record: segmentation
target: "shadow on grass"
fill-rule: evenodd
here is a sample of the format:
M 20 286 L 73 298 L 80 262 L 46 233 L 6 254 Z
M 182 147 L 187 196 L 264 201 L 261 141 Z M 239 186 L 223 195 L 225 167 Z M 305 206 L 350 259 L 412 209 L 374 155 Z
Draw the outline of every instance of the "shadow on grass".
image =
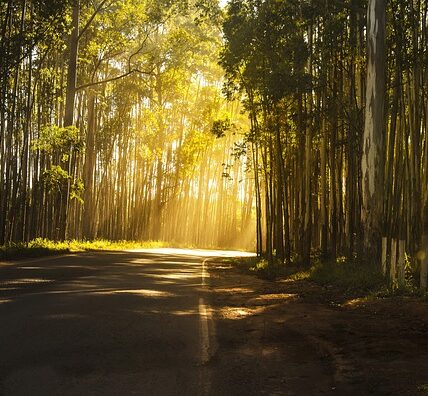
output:
M 38 258 L 59 255 L 70 253 L 72 251 L 68 248 L 60 248 L 54 249 L 46 247 L 32 247 L 16 245 L 11 246 L 9 245 L 0 247 L 0 260 L 17 260 L 31 258 Z

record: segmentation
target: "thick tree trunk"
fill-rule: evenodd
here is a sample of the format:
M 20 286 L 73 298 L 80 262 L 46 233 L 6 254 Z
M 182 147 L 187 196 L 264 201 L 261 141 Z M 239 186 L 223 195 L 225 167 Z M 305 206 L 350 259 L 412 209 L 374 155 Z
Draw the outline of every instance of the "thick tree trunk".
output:
M 376 263 L 380 262 L 380 248 L 383 202 L 383 175 L 384 171 L 383 160 L 384 113 L 385 91 L 385 72 L 386 68 L 385 55 L 385 0 L 370 0 L 368 6 L 367 20 L 368 42 L 368 55 L 366 101 L 365 123 L 363 147 L 362 172 L 363 180 L 363 202 L 362 215 L 364 230 L 365 255 Z

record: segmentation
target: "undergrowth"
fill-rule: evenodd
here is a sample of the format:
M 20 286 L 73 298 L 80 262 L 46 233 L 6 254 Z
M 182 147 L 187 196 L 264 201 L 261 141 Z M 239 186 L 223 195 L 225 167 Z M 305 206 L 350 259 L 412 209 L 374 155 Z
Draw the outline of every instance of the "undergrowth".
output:
M 233 265 L 242 271 L 246 273 L 253 274 L 260 278 L 267 280 L 274 280 L 279 277 L 287 277 L 296 276 L 301 269 L 294 266 L 286 266 L 282 264 L 279 260 L 275 260 L 271 263 L 264 258 L 256 257 L 244 257 L 242 258 L 238 258 L 230 259 Z
M 233 260 L 233 265 L 246 273 L 253 274 L 265 280 L 286 279 L 292 281 L 312 281 L 326 287 L 333 287 L 346 294 L 361 294 L 366 295 L 371 294 L 375 295 L 408 294 L 412 291 L 410 286 L 403 289 L 397 289 L 390 286 L 380 270 L 372 266 L 354 261 L 349 261 L 344 258 L 340 258 L 335 261 L 322 261 L 317 258 L 312 259 L 312 264 L 308 269 L 293 263 L 286 265 L 274 260 L 271 264 L 264 258 L 257 257 L 251 258 L 242 258 Z
M 386 285 L 386 281 L 380 269 L 370 265 L 353 261 L 349 261 L 342 258 L 335 261 L 318 262 L 310 269 L 310 279 L 322 285 L 333 285 L 342 290 L 351 293 L 371 293 L 379 291 Z

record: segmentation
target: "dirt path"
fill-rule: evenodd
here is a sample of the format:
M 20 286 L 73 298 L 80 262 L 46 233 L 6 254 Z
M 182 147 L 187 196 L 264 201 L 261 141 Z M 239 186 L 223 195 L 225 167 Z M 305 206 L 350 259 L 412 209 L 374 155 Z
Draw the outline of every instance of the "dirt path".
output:
M 240 394 L 246 388 L 246 394 L 287 395 L 428 395 L 428 304 L 416 300 L 390 299 L 367 301 L 347 301 L 337 292 L 303 281 L 286 281 L 268 282 L 238 272 L 227 264 L 210 263 L 211 284 L 219 348 L 212 364 L 215 366 L 213 382 L 213 389 L 227 389 L 229 395 Z

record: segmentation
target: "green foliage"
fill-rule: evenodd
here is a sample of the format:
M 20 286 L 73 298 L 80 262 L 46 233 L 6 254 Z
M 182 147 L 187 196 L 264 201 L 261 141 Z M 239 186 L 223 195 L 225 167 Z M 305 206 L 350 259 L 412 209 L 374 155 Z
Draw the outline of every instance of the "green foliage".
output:
M 232 126 L 231 122 L 229 118 L 224 118 L 226 119 L 222 119 L 214 120 L 213 123 L 211 131 L 214 135 L 218 138 L 224 137 L 227 131 L 230 130 L 231 126 Z
M 301 23 L 300 10 L 298 5 L 291 1 L 282 1 L 270 0 L 263 2 L 252 0 L 232 0 L 228 6 L 228 13 L 223 26 L 225 38 L 225 44 L 221 53 L 221 64 L 225 71 L 227 80 L 225 86 L 225 91 L 228 97 L 232 98 L 236 93 L 243 92 L 254 102 L 254 93 L 260 94 L 263 101 L 275 103 L 290 95 L 308 90 L 310 86 L 310 79 L 304 70 L 304 65 L 308 57 L 308 46 L 304 39 Z
M 75 199 L 76 200 L 82 204 L 84 203 L 83 199 L 84 185 L 83 180 L 79 178 L 73 182 L 71 186 L 70 197 L 71 200 Z
M 5 1 L 0 1 L 0 20 L 5 21 L 3 35 L 8 29 L 8 34 L 0 38 L 2 70 L 10 70 L 18 65 L 23 54 L 27 55 L 34 49 L 36 45 L 45 45 L 48 41 L 50 45 L 61 43 L 64 35 L 68 30 L 67 21 L 68 0 L 59 0 L 55 1 L 45 0 L 33 0 L 30 7 L 27 2 Z M 22 13 L 23 9 L 31 9 L 31 13 L 29 12 L 25 13 L 24 23 L 21 23 Z M 10 15 L 6 11 L 8 7 L 8 3 L 12 4 L 9 10 Z M 2 44 L 5 37 L 5 41 L 6 45 Z
M 196 131 L 190 131 L 187 135 L 184 141 L 179 150 L 179 159 L 180 165 L 179 174 L 182 179 L 190 176 L 198 162 L 199 158 L 207 147 L 212 143 L 210 140 L 212 137 L 202 132 Z
M 250 271 L 256 273 L 258 277 L 268 280 L 273 280 L 277 278 L 285 269 L 284 265 L 275 260 L 271 262 L 265 259 L 261 259 L 255 263 L 251 268 L 250 266 Z
M 40 133 L 39 138 L 34 140 L 32 143 L 33 150 L 37 150 L 44 151 L 48 153 L 53 153 L 56 149 L 64 153 L 72 147 L 76 150 L 80 150 L 82 148 L 83 144 L 79 136 L 79 131 L 75 126 L 61 127 L 54 125 L 48 125 L 43 128 Z
M 232 264 L 240 270 L 249 274 L 253 274 L 262 279 L 269 280 L 274 280 L 279 277 L 287 274 L 289 269 L 282 263 L 277 260 L 272 260 L 270 263 L 267 259 L 259 257 L 247 257 L 245 258 L 231 259 Z
M 50 169 L 46 169 L 43 173 L 43 181 L 48 191 L 52 192 L 53 191 L 61 191 L 61 188 L 68 179 L 70 179 L 70 175 L 61 166 L 57 165 L 52 165 Z
M 69 247 L 62 243 L 54 243 L 41 238 L 37 238 L 27 244 L 22 242 L 20 243 L 11 243 L 1 246 L 0 247 L 0 259 L 6 259 L 10 260 L 24 258 L 31 258 L 47 256 L 53 255 L 64 254 L 69 252 Z

